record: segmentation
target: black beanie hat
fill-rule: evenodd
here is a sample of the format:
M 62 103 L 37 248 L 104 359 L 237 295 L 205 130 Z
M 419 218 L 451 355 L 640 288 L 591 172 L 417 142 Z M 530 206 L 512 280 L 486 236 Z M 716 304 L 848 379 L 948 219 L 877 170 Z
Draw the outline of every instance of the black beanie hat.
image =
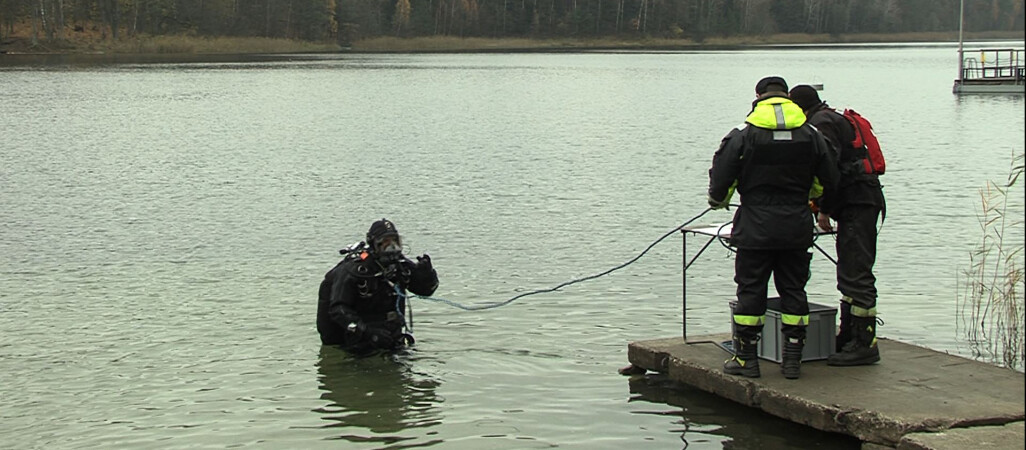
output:
M 367 234 L 367 243 L 373 245 L 381 239 L 388 236 L 398 237 L 399 234 L 394 224 L 390 221 L 384 218 L 374 222 L 371 226 Z
M 808 85 L 797 85 L 790 91 L 789 96 L 796 104 L 806 111 L 814 107 L 822 102 L 815 88 Z
M 780 91 L 785 93 L 789 90 L 786 81 L 782 77 L 776 76 L 769 76 L 760 80 L 757 84 L 755 89 L 757 95 L 761 95 L 769 91 L 772 85 L 777 85 L 781 87 Z

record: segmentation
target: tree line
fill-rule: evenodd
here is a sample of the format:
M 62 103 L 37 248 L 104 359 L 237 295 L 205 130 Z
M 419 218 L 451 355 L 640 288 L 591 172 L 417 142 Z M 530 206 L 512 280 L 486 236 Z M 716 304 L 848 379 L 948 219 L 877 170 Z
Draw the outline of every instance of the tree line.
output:
M 0 38 L 12 34 L 16 25 L 30 27 L 34 39 L 53 42 L 70 38 L 69 33 L 84 32 L 87 27 L 110 39 L 141 34 L 151 35 L 248 36 L 336 42 L 345 45 L 355 40 L 383 36 L 414 37 L 426 36 L 563 38 L 630 37 L 686 38 L 699 42 L 711 36 L 766 35 L 778 33 L 841 34 L 923 32 L 948 32 L 958 30 L 959 0 L 0 0 Z M 1023 0 L 965 0 L 965 29 L 969 31 L 1022 31 L 1024 27 Z

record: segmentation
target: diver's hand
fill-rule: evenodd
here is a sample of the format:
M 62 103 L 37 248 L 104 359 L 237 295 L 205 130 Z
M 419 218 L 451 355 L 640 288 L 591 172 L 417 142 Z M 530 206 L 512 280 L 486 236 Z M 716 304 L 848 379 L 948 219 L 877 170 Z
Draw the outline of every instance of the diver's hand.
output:
M 347 324 L 346 329 L 345 327 L 346 332 L 352 335 L 357 338 L 359 338 L 363 335 L 367 328 L 365 323 L 361 321 L 357 321 Z
M 426 270 L 432 270 L 433 266 L 429 255 L 425 253 L 425 254 L 417 257 L 417 267 Z
M 374 347 L 384 349 L 391 349 L 395 347 L 396 343 L 392 336 L 392 332 L 384 328 L 376 327 L 369 327 L 365 333 L 367 339 Z
M 817 220 L 817 224 L 820 229 L 828 232 L 834 230 L 830 219 L 830 215 L 822 212 L 819 212 Z

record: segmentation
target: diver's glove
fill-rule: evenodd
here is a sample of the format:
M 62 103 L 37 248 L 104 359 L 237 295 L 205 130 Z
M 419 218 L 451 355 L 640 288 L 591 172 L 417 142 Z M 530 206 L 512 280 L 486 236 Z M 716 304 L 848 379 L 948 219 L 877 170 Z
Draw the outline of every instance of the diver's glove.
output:
M 362 337 L 367 328 L 366 324 L 362 321 L 358 321 L 349 323 L 346 327 L 346 332 L 351 335 L 357 338 Z
M 426 253 L 420 256 L 417 256 L 417 267 L 424 270 L 429 271 L 433 269 L 433 266 L 429 255 Z
M 381 327 L 368 327 L 364 333 L 367 341 L 371 343 L 374 347 L 384 349 L 391 349 L 395 347 L 396 343 L 392 332 L 385 328 Z

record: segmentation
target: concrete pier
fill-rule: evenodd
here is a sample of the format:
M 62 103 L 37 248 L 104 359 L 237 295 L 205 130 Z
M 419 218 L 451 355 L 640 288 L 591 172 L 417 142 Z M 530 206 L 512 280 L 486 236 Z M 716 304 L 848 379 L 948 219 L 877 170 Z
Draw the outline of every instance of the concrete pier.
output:
M 784 379 L 777 363 L 760 360 L 761 378 L 754 379 L 722 374 L 721 369 L 729 354 L 715 343 L 731 339 L 728 334 L 689 338 L 686 344 L 681 337 L 633 342 L 628 346 L 628 360 L 635 367 L 664 373 L 672 379 L 785 419 L 821 430 L 853 436 L 863 441 L 863 449 L 935 450 L 976 449 L 1024 449 L 1024 425 L 1026 392 L 1024 374 L 924 348 L 885 339 L 879 340 L 882 361 L 874 365 L 854 367 L 832 367 L 821 361 L 803 362 L 801 378 L 797 380 Z

